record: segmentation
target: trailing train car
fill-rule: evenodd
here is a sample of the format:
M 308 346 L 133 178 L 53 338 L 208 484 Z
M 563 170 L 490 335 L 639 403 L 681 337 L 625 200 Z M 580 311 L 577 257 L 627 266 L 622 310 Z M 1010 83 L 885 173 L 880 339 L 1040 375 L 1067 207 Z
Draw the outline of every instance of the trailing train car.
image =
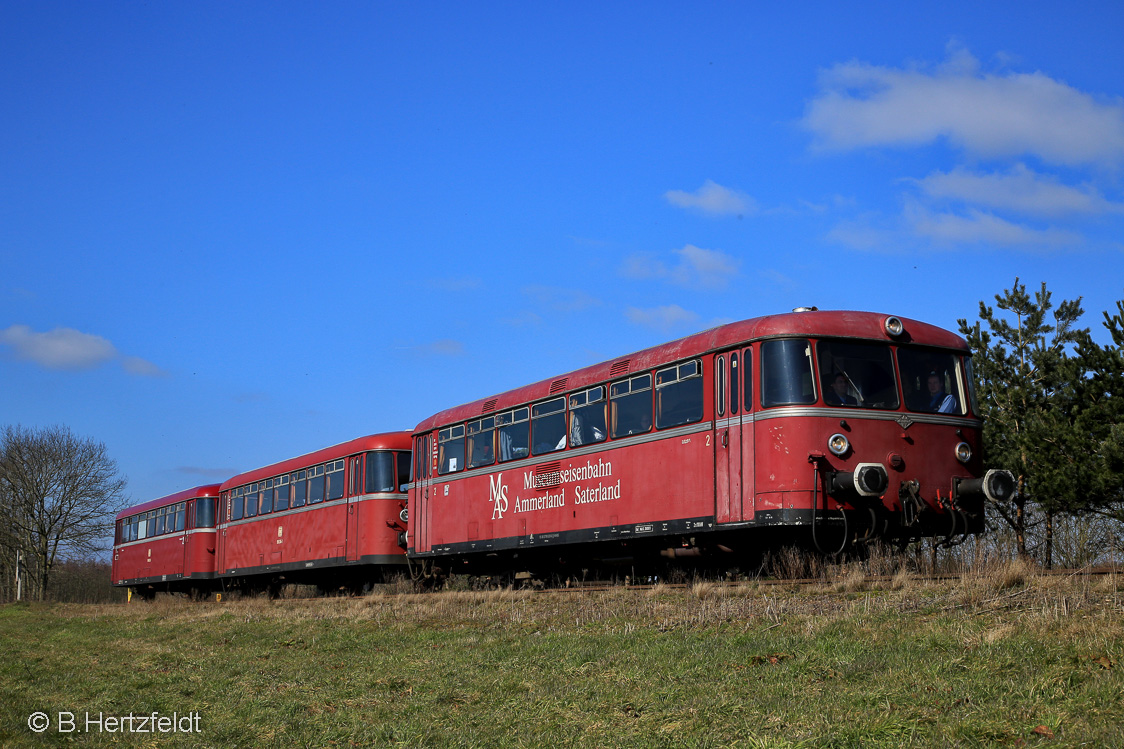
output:
M 224 588 L 248 589 L 275 588 L 285 582 L 311 582 L 327 588 L 343 585 L 356 588 L 381 579 L 387 571 L 405 569 L 405 521 L 406 487 L 409 481 L 411 437 L 409 431 L 370 435 L 234 476 L 221 485 L 221 494 L 216 571 L 219 584 Z
M 131 587 L 143 597 L 150 598 L 158 591 L 180 591 L 198 594 L 207 590 L 215 575 L 216 529 L 216 503 L 219 496 L 219 485 L 207 485 L 186 490 L 124 510 L 116 516 L 116 528 L 111 577 L 114 585 Z
M 1014 482 L 1007 471 L 984 472 L 979 458 L 981 422 L 972 387 L 970 350 L 959 336 L 928 324 L 885 314 L 805 310 L 734 323 L 438 413 L 420 423 L 414 431 L 414 479 L 409 488 L 409 557 L 444 572 L 526 570 L 565 574 L 615 560 L 705 557 L 726 565 L 753 565 L 763 550 L 797 542 L 829 553 L 876 539 L 903 542 L 920 537 L 942 537 L 948 544 L 983 529 L 983 496 L 1009 496 Z

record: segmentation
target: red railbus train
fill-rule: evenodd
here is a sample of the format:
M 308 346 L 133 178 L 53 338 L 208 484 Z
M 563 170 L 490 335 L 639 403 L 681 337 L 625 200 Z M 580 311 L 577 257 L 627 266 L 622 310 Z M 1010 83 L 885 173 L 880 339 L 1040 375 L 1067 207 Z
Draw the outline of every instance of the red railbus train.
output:
M 277 586 L 285 582 L 311 582 L 326 588 L 344 585 L 353 589 L 382 579 L 387 570 L 404 570 L 407 563 L 404 551 L 406 487 L 409 482 L 411 435 L 407 432 L 370 435 L 234 476 L 221 485 L 216 576 L 221 588 L 252 589 Z
M 219 485 L 207 485 L 186 490 L 124 510 L 116 516 L 116 531 L 111 574 L 113 585 L 132 587 L 144 597 L 151 598 L 157 590 L 201 593 L 208 590 L 215 576 L 216 529 L 216 503 L 219 496 Z
M 197 487 L 120 513 L 112 579 L 150 596 L 155 590 L 275 589 L 283 582 L 312 582 L 324 588 L 358 588 L 408 566 L 427 575 L 451 573 L 565 575 L 626 561 L 640 567 L 685 557 L 724 569 L 755 569 L 765 552 L 792 543 L 832 553 L 878 540 L 901 543 L 929 537 L 950 545 L 984 528 L 984 499 L 1003 500 L 1015 490 L 1010 472 L 984 469 L 980 456 L 980 411 L 975 401 L 969 348 L 958 335 L 921 322 L 871 312 L 799 311 L 737 322 L 434 414 L 409 431 L 367 436 L 235 476 L 219 486 Z
M 1007 496 L 1014 489 L 1010 473 L 984 470 L 979 457 L 981 423 L 973 392 L 969 349 L 961 337 L 922 322 L 873 313 L 800 310 L 726 325 L 438 413 L 422 421 L 414 430 L 414 476 L 409 495 L 408 556 L 444 572 L 525 570 L 567 574 L 604 561 L 686 557 L 714 558 L 722 566 L 755 564 L 763 550 L 801 541 L 829 552 L 874 539 L 898 541 L 938 536 L 949 542 L 983 530 L 983 497 Z

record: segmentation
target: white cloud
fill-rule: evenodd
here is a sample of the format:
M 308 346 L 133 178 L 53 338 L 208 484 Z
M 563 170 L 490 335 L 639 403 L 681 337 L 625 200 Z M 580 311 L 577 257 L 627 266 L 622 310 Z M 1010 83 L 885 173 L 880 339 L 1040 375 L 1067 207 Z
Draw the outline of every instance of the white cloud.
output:
M 194 476 L 199 476 L 210 479 L 220 480 L 236 475 L 239 471 L 232 468 L 211 468 L 195 466 L 180 466 L 174 469 L 176 473 Z
M 117 357 L 116 348 L 105 338 L 68 328 L 59 328 L 39 334 L 26 325 L 13 325 L 0 332 L 0 343 L 10 346 L 18 358 L 30 361 L 49 369 L 74 370 L 91 369 Z
M 161 377 L 168 376 L 168 372 L 162 369 L 153 363 L 138 357 L 130 356 L 125 356 L 121 358 L 121 364 L 125 371 L 134 375 L 146 377 Z
M 163 376 L 167 373 L 154 364 L 138 357 L 123 356 L 110 341 L 100 336 L 81 332 L 70 328 L 57 328 L 44 332 L 35 332 L 29 326 L 15 324 L 0 332 L 0 344 L 10 346 L 17 358 L 32 362 L 46 369 L 74 371 L 92 369 L 112 361 L 118 361 L 128 373 L 141 376 Z
M 971 208 L 963 215 L 948 213 L 931 213 L 925 209 L 916 209 L 906 211 L 907 219 L 911 221 L 914 233 L 941 242 L 962 244 L 984 242 L 998 245 L 1018 247 L 1052 248 L 1078 244 L 1082 241 L 1081 235 L 1056 228 L 1038 229 L 1011 222 L 986 212 Z
M 696 323 L 699 319 L 699 314 L 686 310 L 678 305 L 668 305 L 643 309 L 630 306 L 626 311 L 626 316 L 630 322 L 664 332 L 686 325 Z
M 477 289 L 482 286 L 482 280 L 476 277 L 467 276 L 465 277 L 457 277 L 429 279 L 424 282 L 427 287 L 436 290 L 455 293 Z
M 820 94 L 809 103 L 802 123 L 816 136 L 818 146 L 827 149 L 848 149 L 872 146 L 917 146 L 945 138 L 970 152 L 991 157 L 1034 155 L 1050 163 L 1071 165 L 1124 161 L 1124 103 L 1120 98 L 1098 99 L 1041 73 L 981 73 L 976 59 L 965 51 L 953 49 L 947 64 L 934 69 L 882 67 L 859 62 L 840 63 L 820 74 Z
M 1080 214 L 1099 214 L 1124 212 L 1124 204 L 1109 202 L 1090 186 L 1074 187 L 1062 184 L 1053 178 L 1036 173 L 1019 163 L 1006 173 L 975 173 L 958 166 L 949 172 L 936 172 L 915 182 L 927 196 L 936 199 L 954 200 L 1000 210 L 1008 210 L 1026 214 L 1058 216 Z
M 665 193 L 664 197 L 674 205 L 685 208 L 694 209 L 706 214 L 718 216 L 723 215 L 743 215 L 757 212 L 757 202 L 750 196 L 723 186 L 707 179 L 699 189 L 692 193 L 679 190 L 672 190 Z
M 415 347 L 415 352 L 421 355 L 428 356 L 450 356 L 452 357 L 464 355 L 465 351 L 464 344 L 458 340 L 450 339 L 440 339 L 430 343 Z
M 522 293 L 531 298 L 543 306 L 558 312 L 576 312 L 601 305 L 602 301 L 581 290 L 538 285 L 530 285 L 522 288 Z
M 657 279 L 685 287 L 699 289 L 721 289 L 726 287 L 732 279 L 739 275 L 740 260 L 720 251 L 701 248 L 691 245 L 672 251 L 674 260 L 669 264 L 655 254 L 635 254 L 626 259 L 621 271 L 625 277 L 637 279 Z

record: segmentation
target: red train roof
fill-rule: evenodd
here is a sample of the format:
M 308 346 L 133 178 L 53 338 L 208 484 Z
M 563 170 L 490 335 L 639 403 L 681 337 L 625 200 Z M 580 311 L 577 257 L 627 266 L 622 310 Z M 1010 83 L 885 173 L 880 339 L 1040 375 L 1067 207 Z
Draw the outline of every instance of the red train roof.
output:
M 119 520 L 124 517 L 128 517 L 138 513 L 198 497 L 207 496 L 218 497 L 220 485 L 216 484 L 200 486 L 185 490 L 127 508 L 116 515 L 114 520 Z
M 376 434 L 358 438 L 236 475 L 223 483 L 219 490 L 224 491 L 232 487 L 272 477 L 320 463 L 371 450 L 409 450 L 411 446 L 411 433 L 406 431 Z
M 776 337 L 855 338 L 902 342 L 959 350 L 967 353 L 970 349 L 963 338 L 937 326 L 906 318 L 899 318 L 904 326 L 904 334 L 897 339 L 891 339 L 883 329 L 888 314 L 854 311 L 807 311 L 765 316 L 723 325 L 682 338 L 486 398 L 444 410 L 420 422 L 413 432 L 426 432 L 436 427 L 481 417 L 485 404 L 492 403 L 488 413 L 540 400 L 665 364 L 748 341 Z

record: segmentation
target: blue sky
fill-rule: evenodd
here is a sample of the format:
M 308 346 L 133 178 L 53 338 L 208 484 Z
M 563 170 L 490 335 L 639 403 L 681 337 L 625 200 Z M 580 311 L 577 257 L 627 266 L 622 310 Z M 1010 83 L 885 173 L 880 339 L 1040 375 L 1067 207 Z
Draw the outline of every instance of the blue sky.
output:
M 889 312 L 949 327 L 1020 278 L 1033 288 L 1046 280 L 1057 301 L 1083 295 L 1090 326 L 1124 294 L 1124 4 L 948 3 L 923 10 L 911 4 L 761 3 L 18 3 L 0 4 L 0 424 L 61 425 L 106 443 L 138 502 L 368 433 L 411 428 L 432 412 L 729 321 L 809 306 Z

